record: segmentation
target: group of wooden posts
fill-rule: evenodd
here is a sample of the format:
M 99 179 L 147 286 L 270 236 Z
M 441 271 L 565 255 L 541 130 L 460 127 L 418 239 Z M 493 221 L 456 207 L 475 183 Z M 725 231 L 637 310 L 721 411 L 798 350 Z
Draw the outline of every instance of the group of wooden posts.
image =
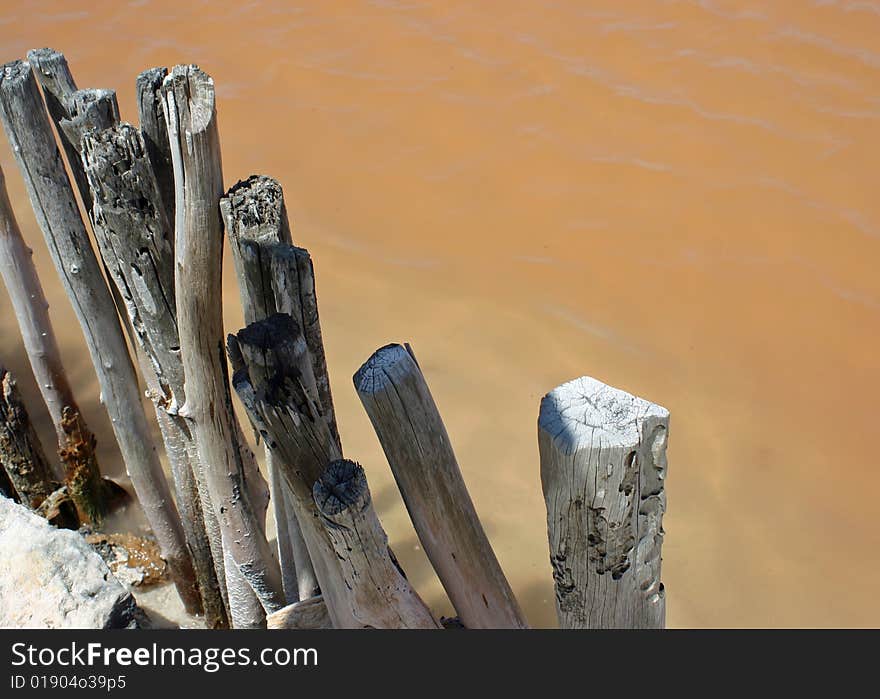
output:
M 490 545 L 460 473 L 450 440 L 410 345 L 391 344 L 377 350 L 354 375 L 354 386 L 375 428 L 417 534 L 458 616 L 439 621 L 405 578 L 373 507 L 363 467 L 343 456 L 321 336 L 310 252 L 293 244 L 281 186 L 266 176 L 251 176 L 224 192 L 213 80 L 195 65 L 148 69 L 136 79 L 139 127 L 120 121 L 115 91 L 77 88 L 63 54 L 42 48 L 0 68 L 0 115 L 46 244 L 82 329 L 130 481 L 188 612 L 204 615 L 207 626 L 294 628 L 525 628 L 527 623 Z M 662 628 L 666 609 L 660 571 L 668 411 L 586 377 L 560 386 L 541 401 L 539 446 L 559 621 L 566 628 Z M 101 477 L 91 434 L 75 401 L 48 315 L 43 290 L 12 210 L 0 171 L 0 266 L 36 380 L 55 426 L 60 467 L 42 449 L 12 378 L 4 369 L 0 402 L 0 489 L 59 525 L 74 528 L 82 521 L 99 527 L 113 501 L 113 484 Z M 221 264 L 224 229 L 230 241 L 247 327 L 223 340 Z M 244 406 L 267 456 L 268 488 L 233 410 L 232 387 Z M 171 472 L 174 498 L 165 477 L 142 404 L 138 368 L 154 407 Z M 271 548 L 264 531 L 269 503 L 277 526 L 277 551 Z

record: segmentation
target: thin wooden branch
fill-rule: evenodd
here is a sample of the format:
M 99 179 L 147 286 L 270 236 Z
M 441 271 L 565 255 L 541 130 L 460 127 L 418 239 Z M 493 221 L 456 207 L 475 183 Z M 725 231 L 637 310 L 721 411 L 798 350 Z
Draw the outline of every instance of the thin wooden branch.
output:
M 159 190 L 140 132 L 129 124 L 121 124 L 104 130 L 87 132 L 82 139 L 82 156 L 93 199 L 92 213 L 93 229 L 110 277 L 120 293 L 143 358 L 142 372 L 147 381 L 168 455 L 187 542 L 192 555 L 207 625 L 213 629 L 228 625 L 219 581 L 224 579 L 222 549 L 217 522 L 206 522 L 197 480 L 200 467 L 194 442 L 185 421 L 176 413 L 184 400 L 184 375 L 180 354 L 175 305 L 173 231 L 165 215 Z M 210 520 L 214 516 L 208 500 L 206 509 Z M 215 531 L 213 548 L 207 531 Z
M 236 573 L 241 573 L 267 614 L 283 607 L 281 575 L 267 542 L 248 489 L 243 436 L 233 411 L 223 344 L 221 267 L 223 229 L 218 204 L 223 191 L 213 80 L 195 66 L 176 66 L 163 82 L 163 97 L 175 174 L 175 253 L 176 257 L 175 278 L 177 318 L 186 385 L 186 402 L 179 412 L 190 420 L 211 498 L 220 525 L 225 556 L 230 608 L 233 625 L 261 623 L 250 610 L 242 617 L 243 596 L 232 589 Z
M 330 616 L 335 628 L 361 628 L 364 622 L 358 611 L 354 591 L 345 578 L 340 561 L 313 495 L 314 485 L 331 462 L 341 458 L 326 421 L 318 410 L 314 380 L 307 347 L 295 321 L 287 314 L 275 314 L 246 328 L 228 339 L 228 349 L 234 372 L 233 383 L 253 422 L 268 446 L 277 456 L 293 496 L 292 500 Z
M 353 377 L 355 388 L 379 438 L 419 538 L 462 622 L 469 628 L 526 628 L 526 622 L 483 529 L 463 479 L 446 430 L 423 375 L 410 353 L 401 345 L 393 344 L 378 349 Z
M 338 558 L 344 582 L 350 591 L 351 612 L 364 628 L 441 628 L 427 607 L 409 583 L 390 554 L 385 533 L 374 510 L 365 475 L 360 465 L 347 459 L 331 462 L 313 487 L 313 495 Z
M 24 241 L 8 196 L 3 173 L 0 168 L 0 271 L 11 300 L 34 376 L 55 428 L 59 453 L 65 472 L 55 476 L 64 478 L 69 487 L 70 494 L 84 518 L 96 526 L 103 519 L 108 506 L 95 451 L 95 439 L 87 426 L 74 397 L 61 357 L 60 351 L 48 313 L 48 305 L 32 257 L 32 252 Z
M 0 117 L 25 181 L 38 223 L 43 232 L 52 258 L 82 328 L 97 375 L 104 403 L 135 491 L 188 608 L 195 610 L 199 605 L 193 570 L 180 521 L 154 446 L 144 411 L 137 379 L 112 297 L 106 285 L 82 220 L 33 75 L 27 62 L 15 61 L 4 65 L 0 74 Z
M 144 142 L 147 155 L 151 163 L 158 187 L 164 212 L 169 222 L 173 222 L 175 209 L 174 178 L 170 144 L 162 104 L 161 88 L 168 71 L 165 67 L 156 67 L 140 73 L 136 80 L 136 96 L 140 129 Z
M 273 292 L 269 251 L 272 244 L 290 241 L 290 232 L 281 187 L 275 180 L 262 176 L 253 176 L 232 187 L 219 203 L 230 241 L 245 321 L 248 325 L 275 313 L 275 296 Z M 277 549 L 285 596 L 288 602 L 304 599 L 315 594 L 316 580 L 313 566 L 303 543 L 300 528 L 283 478 L 279 476 L 274 454 L 267 447 L 266 460 L 272 491 L 272 502 L 277 531 Z
M 542 399 L 538 424 L 542 486 L 547 508 L 550 553 L 556 589 L 557 614 L 562 628 L 663 628 L 665 624 L 665 593 L 660 577 L 663 514 L 666 503 L 664 488 L 669 412 L 664 408 L 587 377 L 583 377 L 557 387 Z

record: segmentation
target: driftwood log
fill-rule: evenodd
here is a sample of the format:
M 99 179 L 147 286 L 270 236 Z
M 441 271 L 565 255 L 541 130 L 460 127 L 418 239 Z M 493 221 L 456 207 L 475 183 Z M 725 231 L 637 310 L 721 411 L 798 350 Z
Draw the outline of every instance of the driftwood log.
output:
M 196 611 L 200 606 L 194 574 L 181 523 L 154 447 L 142 403 L 137 379 L 112 297 L 106 285 L 82 220 L 35 80 L 27 61 L 14 61 L 3 66 L 0 76 L 0 116 L 25 182 L 38 223 L 44 234 L 52 258 L 82 328 L 101 389 L 101 394 L 133 486 L 187 608 Z M 85 513 L 100 520 L 104 511 Z
M 354 376 L 355 388 L 376 431 L 422 545 L 462 622 L 467 628 L 526 628 L 526 622 L 482 527 L 464 482 L 446 430 L 421 371 L 407 348 L 394 344 L 378 349 Z
M 288 314 L 277 314 L 253 324 L 229 338 L 229 354 L 234 370 L 233 383 L 252 420 L 269 447 L 276 453 L 293 497 L 293 502 L 331 620 L 335 628 L 362 628 L 366 620 L 388 620 L 388 610 L 361 608 L 358 603 L 373 598 L 352 587 L 343 568 L 323 515 L 315 501 L 313 490 L 329 464 L 341 458 L 327 423 L 317 405 L 317 393 L 308 350 L 298 326 Z M 417 627 L 429 623 L 424 614 L 408 608 L 398 608 L 394 619 L 404 618 L 407 626 Z
M 562 628 L 612 628 L 657 629 L 665 625 L 665 593 L 660 577 L 663 514 L 666 502 L 664 487 L 669 413 L 665 408 L 603 384 L 586 376 L 557 387 L 542 399 L 538 424 L 542 486 L 547 508 L 550 554 L 556 590 L 556 607 Z
M 219 527 L 205 489 L 199 490 L 199 466 L 196 446 L 186 422 L 177 412 L 184 399 L 184 380 L 177 328 L 175 303 L 173 234 L 141 133 L 129 124 L 120 124 L 101 131 L 93 130 L 82 137 L 82 157 L 93 198 L 92 221 L 97 242 L 111 280 L 117 287 L 140 350 L 142 372 L 147 382 L 168 456 L 187 543 L 192 555 L 207 627 L 220 628 L 228 625 L 224 599 L 225 581 Z
M 177 320 L 186 386 L 186 402 L 178 412 L 190 420 L 212 503 L 220 525 L 224 555 L 230 612 L 234 627 L 265 625 L 265 615 L 284 607 L 280 571 L 269 546 L 248 483 L 247 447 L 233 410 L 223 343 L 221 266 L 223 230 L 219 208 L 223 188 L 213 80 L 195 66 L 176 66 L 163 82 L 163 99 L 175 177 L 175 281 Z M 252 605 L 254 596 L 262 609 Z
M 290 230 L 280 184 L 268 177 L 253 176 L 232 187 L 220 202 L 220 209 L 224 219 L 230 242 L 246 325 L 261 320 L 275 313 L 275 296 L 272 286 L 270 253 L 272 244 L 290 242 Z M 272 451 L 266 447 L 266 463 L 270 479 L 271 499 L 277 531 L 277 549 L 285 597 L 288 602 L 309 598 L 317 593 L 317 582 L 312 564 L 291 502 L 291 498 Z

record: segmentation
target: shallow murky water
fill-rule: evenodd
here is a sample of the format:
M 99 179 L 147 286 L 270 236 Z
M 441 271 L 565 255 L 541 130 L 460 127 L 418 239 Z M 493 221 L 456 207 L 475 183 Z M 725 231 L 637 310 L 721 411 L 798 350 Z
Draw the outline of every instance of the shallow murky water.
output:
M 562 2 L 77 2 L 20 2 L 0 12 L 0 44 L 5 61 L 43 44 L 65 51 L 80 86 L 117 88 L 124 118 L 134 119 L 133 77 L 151 65 L 197 62 L 217 80 L 225 175 L 229 184 L 254 172 L 272 174 L 284 184 L 296 240 L 315 254 L 327 354 L 346 452 L 363 463 L 392 544 L 417 587 L 441 613 L 450 609 L 421 552 L 372 431 L 349 378 L 374 349 L 391 340 L 412 342 L 441 409 L 479 512 L 533 625 L 555 622 L 534 427 L 541 395 L 561 382 L 585 373 L 660 403 L 673 412 L 663 573 L 670 626 L 880 625 L 880 530 L 877 523 L 878 460 L 873 437 L 880 372 L 880 215 L 876 171 L 880 158 L 880 3 L 847 0 Z M 22 228 L 33 245 L 76 387 L 101 440 L 105 464 L 117 460 L 76 322 L 55 278 L 5 139 L 0 157 Z M 19 374 L 29 398 L 37 398 L 5 294 L 0 296 L 0 358 Z M 230 274 L 226 292 L 228 329 L 240 325 L 237 291 Z

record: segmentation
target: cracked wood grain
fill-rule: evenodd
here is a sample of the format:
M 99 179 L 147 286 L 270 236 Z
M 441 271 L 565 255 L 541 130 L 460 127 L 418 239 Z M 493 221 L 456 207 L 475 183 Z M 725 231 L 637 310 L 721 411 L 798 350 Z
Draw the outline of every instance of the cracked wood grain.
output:
M 585 376 L 557 387 L 542 399 L 538 424 L 542 487 L 547 509 L 548 533 L 555 586 L 558 619 L 562 628 L 663 628 L 665 624 L 665 593 L 660 577 L 663 515 L 667 506 L 664 487 L 669 416 L 667 409 Z

